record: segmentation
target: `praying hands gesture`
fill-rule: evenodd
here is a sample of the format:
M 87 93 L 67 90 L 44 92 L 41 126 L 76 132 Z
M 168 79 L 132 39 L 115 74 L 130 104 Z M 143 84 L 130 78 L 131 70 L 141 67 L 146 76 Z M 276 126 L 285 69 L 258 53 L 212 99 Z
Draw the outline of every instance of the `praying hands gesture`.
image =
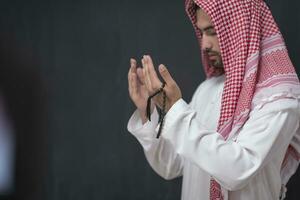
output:
M 142 61 L 143 68 L 138 68 L 137 63 L 135 59 L 130 59 L 130 68 L 128 74 L 128 83 L 129 93 L 130 97 L 137 108 L 141 116 L 143 124 L 147 121 L 146 112 L 147 100 L 149 96 L 153 94 L 161 88 L 163 83 L 159 79 L 155 70 L 153 62 L 150 56 L 146 55 L 147 56 L 143 56 Z M 166 103 L 165 109 L 166 113 L 178 99 L 179 100 L 182 96 L 180 89 L 176 83 L 171 76 L 167 69 L 164 65 L 159 65 L 159 72 L 165 83 L 165 87 L 163 89 L 166 94 Z M 163 97 L 162 92 L 153 98 L 153 102 L 151 104 L 151 113 L 153 110 L 154 104 L 161 108 L 163 103 Z

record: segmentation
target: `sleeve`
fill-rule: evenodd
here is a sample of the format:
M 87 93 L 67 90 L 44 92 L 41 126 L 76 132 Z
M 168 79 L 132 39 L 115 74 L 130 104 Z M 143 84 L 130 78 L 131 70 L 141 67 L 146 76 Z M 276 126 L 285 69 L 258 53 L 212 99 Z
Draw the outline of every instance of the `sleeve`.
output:
M 216 179 L 225 189 L 232 191 L 237 190 L 245 186 L 250 178 L 271 158 L 277 154 L 277 150 L 286 148 L 290 142 L 299 125 L 299 110 L 298 101 L 293 99 L 278 100 L 274 102 L 267 104 L 260 110 L 250 113 L 249 119 L 242 128 L 236 141 L 225 141 L 221 135 L 215 131 L 207 130 L 203 125 L 199 124 L 195 118 L 196 112 L 180 98 L 170 109 L 165 118 L 165 125 L 162 133 L 162 137 L 173 145 L 176 152 L 187 160 L 194 163 Z
M 173 146 L 169 142 L 165 140 L 161 137 L 157 140 L 156 135 L 157 134 L 156 129 L 158 125 L 158 118 L 159 118 L 157 110 L 155 109 L 151 116 L 151 121 L 148 121 L 143 125 L 138 111 L 136 110 L 131 117 L 128 123 L 128 131 L 132 133 L 136 138 L 142 146 L 147 160 L 148 162 L 155 172 L 165 179 L 168 180 L 178 177 L 182 175 L 183 167 L 183 158 L 178 154 L 174 150 Z

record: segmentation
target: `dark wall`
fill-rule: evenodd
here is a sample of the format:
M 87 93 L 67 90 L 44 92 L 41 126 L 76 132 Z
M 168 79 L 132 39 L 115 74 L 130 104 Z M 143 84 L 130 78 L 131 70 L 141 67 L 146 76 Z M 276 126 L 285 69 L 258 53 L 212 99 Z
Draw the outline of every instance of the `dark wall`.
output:
M 3 100 L 4 108 L 1 112 L 5 112 L 5 116 L 8 123 L 12 126 L 15 143 L 15 170 L 13 170 L 15 179 L 14 182 L 13 195 L 0 194 L 0 199 L 19 199 L 26 200 L 41 199 L 41 195 L 45 194 L 45 176 L 47 164 L 45 157 L 47 156 L 46 119 L 46 93 L 43 86 L 43 82 L 39 73 L 38 65 L 30 53 L 19 48 L 10 35 L 0 34 L 0 93 Z
M 193 29 L 184 11 L 184 1 L 136 0 L 125 1 L 81 0 L 72 1 L 62 0 L 34 0 L 28 1 L 18 0 L 12 1 L 2 0 L 0 5 L 0 23 L 1 31 L 13 35 L 20 48 L 24 49 L 34 55 L 39 61 L 38 70 L 47 87 L 47 113 L 48 153 L 45 157 L 48 163 L 48 171 L 44 181 L 47 186 L 44 199 L 55 200 L 80 200 L 87 199 L 91 200 L 140 199 L 160 199 L 167 200 L 180 199 L 181 180 L 165 181 L 155 174 L 147 163 L 140 145 L 126 130 L 127 121 L 135 108 L 128 97 L 127 82 L 127 74 L 130 57 L 141 58 L 143 54 L 151 54 L 156 64 L 163 63 L 167 65 L 180 86 L 185 99 L 189 101 L 196 87 L 204 78 L 199 56 L 199 51 Z M 268 0 L 269 4 L 284 36 L 293 62 L 299 72 L 300 60 L 298 54 L 300 50 L 300 25 L 299 2 L 295 0 Z M 297 188 L 300 184 L 300 178 L 298 174 L 292 178 L 288 200 L 297 199 Z

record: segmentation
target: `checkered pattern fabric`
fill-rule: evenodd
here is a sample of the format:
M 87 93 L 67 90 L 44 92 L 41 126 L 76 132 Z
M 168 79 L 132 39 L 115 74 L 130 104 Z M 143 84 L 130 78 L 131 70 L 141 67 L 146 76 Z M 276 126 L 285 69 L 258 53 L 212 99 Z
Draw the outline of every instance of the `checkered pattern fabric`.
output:
M 289 57 L 281 34 L 275 22 L 269 9 L 263 0 L 185 0 L 186 11 L 194 27 L 200 46 L 201 46 L 201 32 L 196 26 L 196 14 L 195 3 L 210 16 L 219 40 L 226 79 L 222 96 L 221 108 L 217 131 L 226 139 L 232 134 L 241 128 L 248 118 L 249 113 L 252 107 L 262 102 L 263 98 L 259 99 L 262 96 L 266 99 L 272 99 L 276 92 L 282 95 L 276 95 L 280 98 L 284 98 L 293 96 L 295 94 L 287 94 L 292 88 L 294 89 L 291 93 L 300 93 L 299 81 Z M 223 199 L 220 185 L 212 178 L 211 184 L 210 195 L 211 200 Z M 207 61 L 205 54 L 201 51 L 202 60 L 205 72 L 208 78 L 219 74 Z M 272 93 L 266 93 L 266 90 L 271 87 L 278 88 Z M 258 99 L 254 103 L 253 99 Z

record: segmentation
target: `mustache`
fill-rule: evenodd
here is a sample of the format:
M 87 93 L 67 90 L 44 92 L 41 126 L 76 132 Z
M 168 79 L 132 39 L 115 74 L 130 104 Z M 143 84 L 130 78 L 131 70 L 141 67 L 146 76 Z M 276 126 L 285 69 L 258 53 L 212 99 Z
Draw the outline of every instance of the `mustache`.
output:
M 206 49 L 202 51 L 204 52 L 203 53 L 209 56 L 219 56 L 220 54 L 220 52 L 214 51 L 210 49 Z

